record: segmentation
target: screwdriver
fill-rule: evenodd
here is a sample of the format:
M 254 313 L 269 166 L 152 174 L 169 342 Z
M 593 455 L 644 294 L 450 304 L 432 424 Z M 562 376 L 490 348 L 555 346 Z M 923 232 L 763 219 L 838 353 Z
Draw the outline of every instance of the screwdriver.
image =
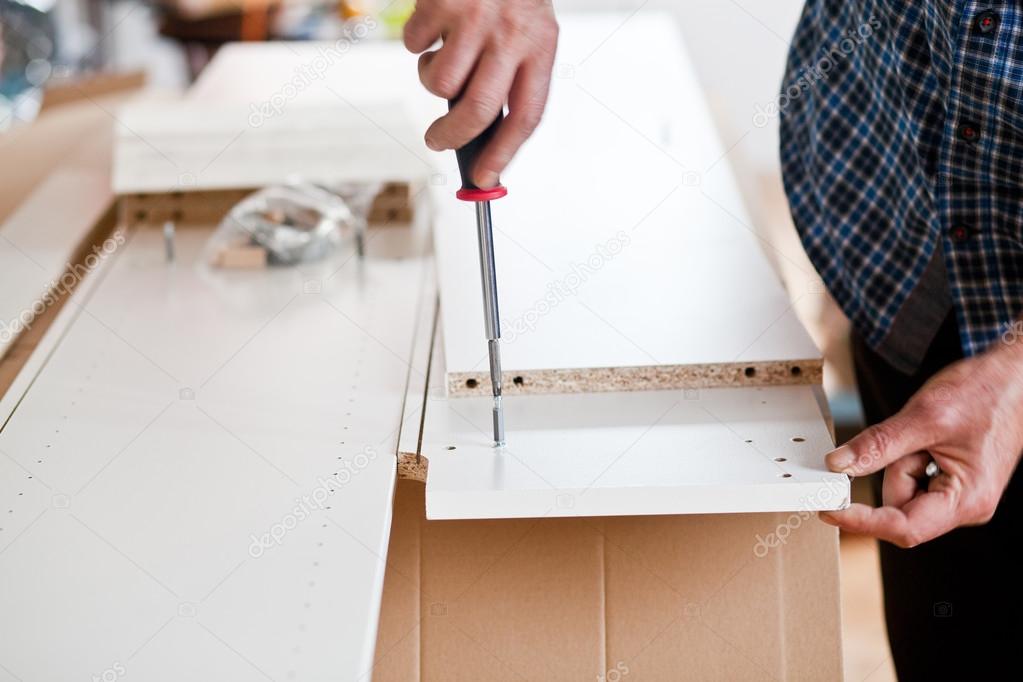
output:
M 495 447 L 505 446 L 504 417 L 502 401 L 502 374 L 500 352 L 500 325 L 490 201 L 504 197 L 508 190 L 498 183 L 494 188 L 481 189 L 472 181 L 472 173 L 481 152 L 493 137 L 503 119 L 503 113 L 499 113 L 496 119 L 478 136 L 456 151 L 462 186 L 456 193 L 456 198 L 475 204 L 484 311 L 485 332 L 488 343 L 489 364 L 493 398 L 493 434 Z M 449 109 L 454 106 L 457 100 L 450 100 Z

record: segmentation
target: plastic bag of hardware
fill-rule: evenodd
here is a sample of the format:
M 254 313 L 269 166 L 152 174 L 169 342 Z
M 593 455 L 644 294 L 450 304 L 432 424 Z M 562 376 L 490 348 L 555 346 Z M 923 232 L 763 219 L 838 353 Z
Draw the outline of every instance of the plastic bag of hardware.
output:
M 354 224 L 353 214 L 342 197 L 314 184 L 297 183 L 292 185 L 272 186 L 251 194 L 232 208 L 211 237 L 204 251 L 202 262 L 213 268 L 227 269 L 290 266 L 321 261 L 330 256 L 341 244 L 343 231 L 349 230 Z

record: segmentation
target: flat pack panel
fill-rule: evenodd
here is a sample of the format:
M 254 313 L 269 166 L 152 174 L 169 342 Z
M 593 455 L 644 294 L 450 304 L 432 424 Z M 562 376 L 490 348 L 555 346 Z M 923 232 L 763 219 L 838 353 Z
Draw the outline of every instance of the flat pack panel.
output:
M 68 156 L 67 162 L 39 183 L 37 187 L 0 226 L 0 357 L 4 354 L 17 336 L 32 325 L 34 320 L 78 283 L 95 265 L 98 252 L 94 252 L 88 262 L 71 269 L 70 260 L 113 204 L 113 196 L 110 190 L 109 147 L 112 134 L 108 126 L 96 131 L 95 137 L 79 145 Z
M 217 272 L 196 267 L 196 257 L 210 233 L 209 227 L 178 230 L 175 261 L 167 263 L 160 230 L 140 229 L 89 278 L 97 281 L 30 384 L 17 384 L 22 393 L 0 435 L 0 611 L 0 662 L 16 679 L 84 679 L 122 668 L 142 679 L 354 679 L 371 668 L 390 524 L 398 431 L 426 262 L 418 239 L 407 229 L 370 230 L 367 259 L 358 261 L 349 243 L 333 262 L 294 268 Z
M 510 193 L 492 204 L 507 390 L 511 393 L 574 391 L 819 381 L 819 353 L 798 320 L 755 235 L 699 87 L 671 20 L 640 14 L 622 22 L 620 17 L 576 17 L 564 23 L 546 119 L 502 179 Z M 486 356 L 473 206 L 453 199 L 448 187 L 433 187 L 438 208 L 436 238 L 449 392 L 481 395 L 488 391 Z M 443 158 L 445 175 L 455 174 L 451 160 Z
M 424 122 L 444 104 L 424 91 L 417 81 L 416 58 L 397 41 L 359 41 L 339 47 L 333 43 L 278 43 L 224 47 L 185 96 L 160 102 L 152 101 L 125 107 L 117 113 L 124 125 L 119 128 L 115 155 L 114 186 L 117 193 L 164 192 L 257 187 L 298 178 L 316 182 L 416 180 L 428 178 L 433 172 L 431 154 L 423 142 Z
M 453 398 L 428 393 L 421 451 L 430 464 L 427 485 L 427 518 L 443 519 L 690 514 L 821 510 L 847 507 L 849 495 L 849 477 L 827 471 L 823 457 L 834 445 L 811 386 L 776 386 L 553 395 L 508 396 L 504 399 L 508 446 L 493 448 L 490 398 Z M 440 381 L 445 372 L 436 352 L 432 381 Z

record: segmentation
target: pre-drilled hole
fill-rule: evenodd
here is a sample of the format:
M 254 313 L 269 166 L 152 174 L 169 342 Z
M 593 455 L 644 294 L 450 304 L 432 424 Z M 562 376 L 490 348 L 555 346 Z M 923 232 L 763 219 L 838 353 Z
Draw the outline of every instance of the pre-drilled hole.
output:
M 793 442 L 800 443 L 805 442 L 805 438 L 800 436 L 796 436 L 791 439 Z
M 756 369 L 753 367 L 746 367 L 744 371 L 745 376 L 748 377 L 754 377 L 756 373 Z
M 784 473 L 779 476 L 783 478 L 788 478 L 792 477 L 792 474 L 788 473 Z
M 792 376 L 800 376 L 802 371 L 800 367 L 798 366 L 795 366 L 791 367 L 790 372 Z
M 466 380 L 466 386 L 471 389 L 473 389 L 477 387 L 479 382 L 475 379 L 471 378 Z
M 452 451 L 456 449 L 456 446 L 450 445 L 445 448 L 450 451 Z
M 524 383 L 524 378 L 521 376 L 515 376 L 513 379 L 513 384 L 517 385 L 518 386 L 522 386 Z
M 776 462 L 783 462 L 787 461 L 787 458 L 783 457 L 778 457 L 773 460 Z

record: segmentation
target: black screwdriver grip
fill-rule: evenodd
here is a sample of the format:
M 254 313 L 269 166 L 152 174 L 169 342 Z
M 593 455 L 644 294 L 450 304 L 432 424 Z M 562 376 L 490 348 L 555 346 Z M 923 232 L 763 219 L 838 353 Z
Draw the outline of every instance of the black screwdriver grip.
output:
M 492 123 L 481 133 L 456 151 L 457 160 L 463 189 L 481 189 L 473 182 L 472 174 L 478 159 L 483 150 L 495 135 L 504 117 L 502 110 Z M 458 103 L 459 97 L 448 101 L 449 111 Z

